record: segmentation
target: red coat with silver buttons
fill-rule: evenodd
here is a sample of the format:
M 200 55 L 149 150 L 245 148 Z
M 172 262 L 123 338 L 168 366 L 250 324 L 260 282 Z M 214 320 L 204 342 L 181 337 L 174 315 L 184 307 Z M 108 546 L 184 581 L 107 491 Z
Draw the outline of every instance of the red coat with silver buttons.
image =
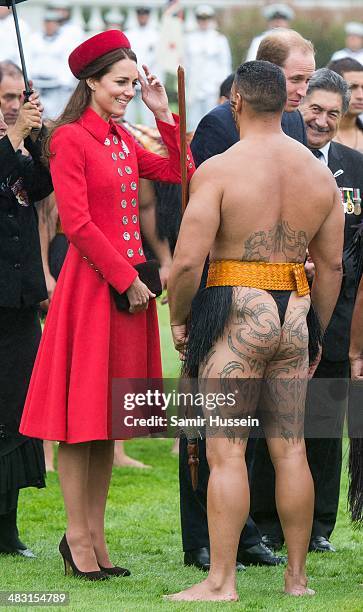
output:
M 140 237 L 138 194 L 139 177 L 179 184 L 180 178 L 178 117 L 174 126 L 158 121 L 157 125 L 169 153 L 169 158 L 164 158 L 143 149 L 124 128 L 111 120 L 107 122 L 89 107 L 78 121 L 58 128 L 51 141 L 51 171 L 62 227 L 70 242 L 70 247 L 52 300 L 29 388 L 20 429 L 24 435 L 73 443 L 99 439 L 126 438 L 147 433 L 147 428 L 130 428 L 123 425 L 123 409 L 112 403 L 112 384 L 115 379 L 161 378 L 160 346 L 155 300 L 151 301 L 146 312 L 131 314 L 117 311 L 110 293 L 110 284 L 119 292 L 126 291 L 137 275 L 134 265 L 145 260 Z M 189 179 L 195 170 L 190 151 L 187 160 Z

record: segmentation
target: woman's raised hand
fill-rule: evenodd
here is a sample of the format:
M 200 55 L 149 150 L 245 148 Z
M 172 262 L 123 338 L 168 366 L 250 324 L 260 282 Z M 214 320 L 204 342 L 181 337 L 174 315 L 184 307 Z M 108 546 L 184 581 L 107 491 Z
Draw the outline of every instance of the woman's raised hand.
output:
M 154 114 L 156 118 L 169 123 L 174 124 L 174 120 L 168 105 L 168 98 L 164 86 L 156 76 L 150 73 L 149 68 L 143 64 L 143 68 L 146 78 L 143 77 L 139 71 L 138 76 L 141 87 L 142 99 L 147 106 Z

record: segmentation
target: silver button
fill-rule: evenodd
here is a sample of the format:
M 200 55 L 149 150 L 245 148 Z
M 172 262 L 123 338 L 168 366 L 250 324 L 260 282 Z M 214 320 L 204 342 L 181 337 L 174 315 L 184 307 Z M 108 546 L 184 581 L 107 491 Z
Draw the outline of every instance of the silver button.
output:
M 118 139 L 114 134 L 113 139 L 113 141 L 116 146 L 118 143 Z
M 120 151 L 119 154 L 119 158 L 123 160 L 125 159 L 125 155 L 124 153 Z
M 129 258 L 133 257 L 134 253 L 133 249 L 128 249 L 127 251 L 127 255 Z
M 130 187 L 132 188 L 130 189 L 135 191 L 137 189 L 137 185 L 136 182 L 131 182 Z
M 189 163 L 188 166 L 191 170 L 193 168 L 193 164 L 191 163 Z
M 121 184 L 121 190 L 124 194 L 126 191 L 126 186 L 125 184 Z
M 123 225 L 127 225 L 128 223 L 128 218 L 127 216 L 123 216 L 122 221 Z
M 127 204 L 127 201 L 126 200 L 122 200 L 121 202 L 121 206 L 122 208 L 126 208 Z
M 129 241 L 131 237 L 129 233 L 128 232 L 124 232 L 123 237 L 125 241 Z
M 143 249 L 140 247 L 139 246 L 138 252 L 141 257 L 143 254 Z
M 137 201 L 134 197 L 131 201 L 131 205 L 134 207 L 138 206 L 137 205 Z
M 117 169 L 119 175 L 122 176 L 123 174 L 122 169 L 120 168 Z
M 125 166 L 125 171 L 127 174 L 131 174 L 132 172 L 132 171 L 131 167 L 127 166 Z
M 140 235 L 138 231 L 135 231 L 134 234 L 135 239 L 138 240 L 140 239 Z
M 117 156 L 115 152 L 113 152 L 112 154 L 112 158 L 115 162 L 117 160 Z
M 190 160 L 191 159 L 189 155 L 186 156 L 186 157 L 189 162 Z
M 109 146 L 110 146 L 111 142 L 109 138 L 106 138 L 104 142 L 104 145 Z
M 130 152 L 127 145 L 126 144 L 122 139 L 121 142 L 122 149 L 126 156 L 128 156 Z
M 137 215 L 133 215 L 132 217 L 132 221 L 135 225 L 136 224 L 138 220 Z
M 87 261 L 88 259 L 88 257 L 86 256 L 82 256 L 82 260 L 83 259 Z

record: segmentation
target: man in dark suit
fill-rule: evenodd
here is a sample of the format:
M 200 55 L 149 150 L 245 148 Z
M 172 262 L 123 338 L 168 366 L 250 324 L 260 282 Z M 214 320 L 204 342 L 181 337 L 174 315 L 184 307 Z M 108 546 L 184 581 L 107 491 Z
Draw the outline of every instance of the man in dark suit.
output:
M 45 487 L 45 469 L 42 442 L 19 434 L 18 430 L 28 385 L 41 334 L 38 312 L 38 304 L 48 297 L 44 277 L 40 249 L 37 215 L 34 202 L 46 196 L 53 190 L 49 169 L 44 166 L 41 160 L 41 140 L 44 135 L 41 122 L 42 105 L 37 94 L 33 93 L 25 104 L 19 105 L 17 118 L 9 128 L 4 120 L 0 104 L 0 554 L 17 554 L 28 559 L 35 556 L 19 538 L 17 523 L 18 498 L 20 489 L 31 486 Z M 23 142 L 30 155 L 23 155 L 20 150 Z
M 314 51 L 312 44 L 297 33 L 289 30 L 276 32 L 262 40 L 256 59 L 269 61 L 278 65 L 284 70 L 287 86 L 287 101 L 282 119 L 282 127 L 285 133 L 303 144 L 307 144 L 304 123 L 301 115 L 297 109 L 306 93 L 308 82 L 315 69 Z M 206 502 L 209 471 L 205 453 L 205 440 L 199 440 L 199 479 L 197 491 L 193 491 L 188 465 L 186 438 L 182 438 L 180 444 L 180 462 L 179 466 L 180 486 L 181 520 L 184 557 L 185 564 L 194 565 L 204 570 L 209 569 L 209 540 L 206 509 Z M 191 145 L 194 159 L 197 166 L 210 157 L 224 152 L 238 141 L 239 137 L 229 103 L 227 102 L 214 109 L 203 118 L 198 126 Z M 264 543 L 254 521 L 249 517 L 241 535 L 237 560 L 237 567 L 242 570 L 240 564 L 251 565 L 277 565 L 284 562 L 284 558 L 276 556 Z M 264 440 L 258 440 L 251 443 L 247 454 L 247 461 L 251 470 L 253 462 L 254 446 L 267 448 Z M 205 284 L 206 266 L 201 284 Z
M 315 486 L 315 506 L 310 551 L 331 552 L 335 551 L 329 540 L 335 525 L 338 507 L 342 461 L 342 428 L 347 405 L 347 381 L 349 377 L 349 339 L 355 291 L 355 272 L 349 251 L 356 227 L 363 218 L 360 200 L 363 193 L 363 155 L 357 151 L 334 141 L 341 120 L 349 106 L 349 87 L 342 77 L 329 69 L 320 69 L 311 79 L 306 97 L 301 108 L 307 131 L 308 144 L 315 156 L 330 168 L 341 191 L 345 215 L 344 244 L 344 276 L 340 295 L 330 323 L 324 336 L 322 358 L 314 376 L 316 380 L 312 383 L 307 403 L 305 429 L 307 455 Z M 283 538 L 274 501 L 274 479 L 272 465 L 267 456 L 255 457 L 253 480 L 254 487 L 251 497 L 251 512 L 263 534 L 268 535 L 264 539 L 276 550 L 282 545 Z

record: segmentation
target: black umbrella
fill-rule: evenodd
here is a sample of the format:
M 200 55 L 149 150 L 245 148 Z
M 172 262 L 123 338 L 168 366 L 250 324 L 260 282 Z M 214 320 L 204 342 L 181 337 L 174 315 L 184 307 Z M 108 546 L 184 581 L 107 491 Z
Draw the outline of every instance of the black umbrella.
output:
M 15 26 L 18 45 L 21 63 L 22 69 L 25 85 L 25 99 L 27 100 L 31 94 L 32 90 L 29 85 L 23 49 L 18 19 L 16 8 L 16 4 L 26 0 L 0 0 L 0 6 L 7 6 L 8 8 L 12 8 L 13 15 Z

